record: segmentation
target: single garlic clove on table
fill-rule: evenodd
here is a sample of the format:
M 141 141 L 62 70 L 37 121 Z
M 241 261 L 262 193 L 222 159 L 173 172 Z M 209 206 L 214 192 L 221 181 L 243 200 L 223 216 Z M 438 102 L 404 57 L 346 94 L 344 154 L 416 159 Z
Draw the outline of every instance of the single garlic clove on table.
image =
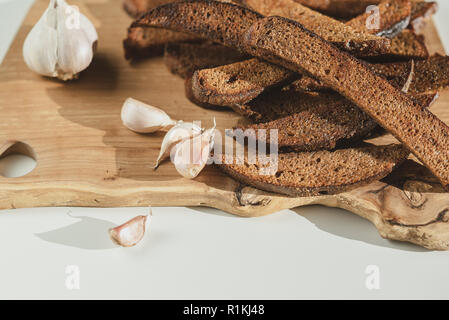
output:
M 25 62 L 30 69 L 35 72 L 44 76 L 55 77 L 64 80 L 70 80 L 76 78 L 78 74 L 89 66 L 93 59 L 95 49 L 97 44 L 98 36 L 94 26 L 84 15 L 80 13 L 76 7 L 69 6 L 64 0 L 50 0 L 49 6 L 35 26 L 32 29 L 25 40 L 23 48 L 23 54 Z
M 149 215 L 141 215 L 136 217 L 121 225 L 114 228 L 109 229 L 109 235 L 112 240 L 117 244 L 123 247 L 130 247 L 134 246 L 141 241 L 145 234 L 146 228 L 152 216 L 151 208 Z

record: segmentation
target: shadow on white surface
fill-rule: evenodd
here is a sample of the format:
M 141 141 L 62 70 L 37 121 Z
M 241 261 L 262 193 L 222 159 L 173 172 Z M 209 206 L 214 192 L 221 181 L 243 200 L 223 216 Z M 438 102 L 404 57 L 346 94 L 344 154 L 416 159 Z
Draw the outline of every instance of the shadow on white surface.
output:
M 339 237 L 358 241 L 377 246 L 395 249 L 404 251 L 419 252 L 431 252 L 431 251 L 416 245 L 409 243 L 384 239 L 380 235 L 374 225 L 369 221 L 357 215 L 341 209 L 329 210 L 322 209 L 321 211 L 319 206 L 307 206 L 309 207 L 294 208 L 292 210 L 308 220 L 321 230 Z
M 39 239 L 49 242 L 72 247 L 91 250 L 99 250 L 117 248 L 119 247 L 113 243 L 109 237 L 108 230 L 117 226 L 117 225 L 109 221 L 85 216 L 70 216 L 73 218 L 78 220 L 78 221 L 67 226 L 46 232 L 35 234 Z

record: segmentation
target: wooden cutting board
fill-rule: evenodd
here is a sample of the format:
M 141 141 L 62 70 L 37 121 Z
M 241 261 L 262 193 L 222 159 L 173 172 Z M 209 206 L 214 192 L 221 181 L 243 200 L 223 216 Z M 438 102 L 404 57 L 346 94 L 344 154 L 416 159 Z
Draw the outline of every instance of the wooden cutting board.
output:
M 0 69 L 0 107 L 2 118 L 0 125 L 0 154 L 21 153 L 33 156 L 37 161 L 37 167 L 28 175 L 18 178 L 0 178 L 0 209 L 48 206 L 75 206 L 98 207 L 135 206 L 210 206 L 238 215 L 250 217 L 264 215 L 288 208 L 313 204 L 344 208 L 370 220 L 385 238 L 411 242 L 432 249 L 449 249 L 449 196 L 424 167 L 409 161 L 391 178 L 345 193 L 332 196 L 292 198 L 260 191 L 236 182 L 210 165 L 194 182 L 181 178 L 170 162 L 164 163 L 156 172 L 150 168 L 157 156 L 163 134 L 141 135 L 129 131 L 121 125 L 120 112 L 123 101 L 130 96 L 165 109 L 173 118 L 188 121 L 201 120 L 203 126 L 210 127 L 215 116 L 219 129 L 231 128 L 242 118 L 231 111 L 207 111 L 192 104 L 184 96 L 183 80 L 169 73 L 160 57 L 131 64 L 123 58 L 122 41 L 131 20 L 123 11 L 119 0 L 95 0 L 73 1 L 96 25 L 99 35 L 99 49 L 93 64 L 77 81 L 64 83 L 41 77 L 29 71 L 23 61 L 21 52 L 24 39 L 47 6 L 49 0 L 37 0 L 25 20 Z M 424 32 L 431 52 L 445 53 L 435 29 L 431 23 Z M 449 94 L 443 93 L 431 110 L 449 123 Z M 382 137 L 375 142 L 382 143 L 393 141 L 392 137 Z

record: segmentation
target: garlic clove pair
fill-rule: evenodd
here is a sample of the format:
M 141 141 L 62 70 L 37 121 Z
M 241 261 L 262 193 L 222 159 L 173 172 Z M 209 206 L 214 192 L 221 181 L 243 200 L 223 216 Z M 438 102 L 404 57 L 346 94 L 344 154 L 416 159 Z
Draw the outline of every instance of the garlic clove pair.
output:
M 177 144 L 172 150 L 171 157 L 173 163 L 177 171 L 184 177 L 188 179 L 195 179 L 205 167 L 210 157 L 210 154 L 214 145 L 216 123 L 214 118 L 214 127 L 205 131 L 200 135 L 183 141 Z
M 123 105 L 121 113 L 121 118 L 124 125 L 129 129 L 135 132 L 142 133 L 151 133 L 162 130 L 166 130 L 172 126 L 176 125 L 176 121 L 171 119 L 163 110 L 146 104 L 132 98 L 128 98 Z
M 109 235 L 111 239 L 117 244 L 123 247 L 130 247 L 134 246 L 141 241 L 145 234 L 145 232 L 150 221 L 152 216 L 152 211 L 150 207 L 150 211 L 149 215 L 141 215 L 134 218 L 121 225 L 114 228 L 109 229 Z
M 49 6 L 37 23 L 32 29 L 25 40 L 23 47 L 23 54 L 25 62 L 31 70 L 41 75 L 51 77 L 55 77 L 65 81 L 77 78 L 78 74 L 89 66 L 92 62 L 98 38 L 94 25 L 84 15 L 80 13 L 76 7 L 70 6 L 63 0 L 50 0 Z
M 182 141 L 198 136 L 203 132 L 202 128 L 194 123 L 188 122 L 179 121 L 175 126 L 170 129 L 164 137 L 159 155 L 156 161 L 154 168 L 155 169 L 159 166 L 160 162 L 168 157 L 173 147 Z

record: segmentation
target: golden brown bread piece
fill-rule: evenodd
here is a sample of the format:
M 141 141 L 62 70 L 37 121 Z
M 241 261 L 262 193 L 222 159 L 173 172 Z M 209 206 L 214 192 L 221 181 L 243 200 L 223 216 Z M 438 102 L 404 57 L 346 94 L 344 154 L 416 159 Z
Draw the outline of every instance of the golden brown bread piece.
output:
M 243 183 L 266 191 L 280 193 L 292 196 L 315 196 L 339 193 L 353 189 L 383 178 L 407 158 L 409 151 L 400 145 L 372 146 L 337 150 L 333 151 L 326 151 L 291 153 L 279 154 L 277 160 L 277 169 L 271 174 L 262 174 L 260 169 L 268 166 L 257 159 L 251 161 L 247 155 L 243 156 L 230 155 L 232 160 L 227 163 L 224 157 L 218 167 L 237 180 Z

